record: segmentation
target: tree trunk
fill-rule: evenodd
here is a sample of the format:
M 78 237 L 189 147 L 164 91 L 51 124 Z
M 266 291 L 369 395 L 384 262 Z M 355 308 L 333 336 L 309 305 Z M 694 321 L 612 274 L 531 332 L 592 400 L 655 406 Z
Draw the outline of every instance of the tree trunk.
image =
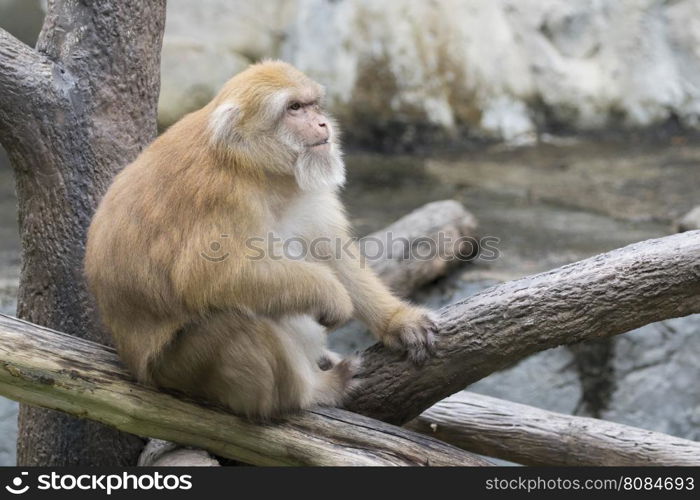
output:
M 106 0 L 68 1 L 49 1 L 49 10 L 35 51 L 0 29 L 0 140 L 7 150 L 15 172 L 22 251 L 22 265 L 18 298 L 18 316 L 31 322 L 102 343 L 110 343 L 98 323 L 81 274 L 86 232 L 95 207 L 116 172 L 131 160 L 155 137 L 161 43 L 165 17 L 165 0 L 143 2 Z M 19 417 L 18 465 L 129 465 L 135 463 L 143 440 L 90 421 L 78 420 L 59 413 L 22 405 Z

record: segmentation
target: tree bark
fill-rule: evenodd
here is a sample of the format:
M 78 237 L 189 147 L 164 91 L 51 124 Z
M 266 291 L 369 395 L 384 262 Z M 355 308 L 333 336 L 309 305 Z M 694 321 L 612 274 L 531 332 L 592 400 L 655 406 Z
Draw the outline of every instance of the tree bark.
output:
M 414 366 L 400 355 L 375 344 L 364 352 L 360 377 L 362 384 L 346 407 L 351 411 L 399 425 L 411 420 L 432 405 L 472 383 L 533 353 L 560 345 L 613 336 L 653 322 L 700 312 L 700 231 L 693 231 L 638 243 L 550 271 L 498 285 L 438 311 L 436 354 L 421 367 Z
M 597 419 L 565 415 L 474 393 L 462 391 L 438 403 L 407 424 L 406 428 L 431 436 L 469 451 L 527 465 L 560 466 L 700 466 L 700 443 L 655 432 Z
M 18 316 L 34 323 L 107 344 L 109 340 L 99 326 L 81 274 L 86 231 L 94 209 L 116 172 L 131 160 L 155 137 L 161 43 L 165 16 L 165 0 L 142 2 L 120 2 L 112 0 L 74 1 L 51 1 L 35 51 L 0 29 L 0 139 L 14 167 L 19 208 L 19 224 L 22 247 L 22 265 L 18 297 Z M 19 418 L 18 461 L 19 465 L 134 465 L 143 441 L 89 421 L 80 421 L 62 414 L 22 405 Z
M 302 413 L 272 424 L 256 424 L 216 408 L 200 406 L 190 401 L 135 383 L 121 365 L 115 351 L 108 347 L 5 316 L 0 315 L 0 394 L 34 405 L 40 405 L 104 423 L 125 431 L 207 449 L 221 456 L 256 465 L 317 465 L 321 466 L 358 465 L 488 465 L 488 461 L 429 437 L 338 409 L 323 409 Z

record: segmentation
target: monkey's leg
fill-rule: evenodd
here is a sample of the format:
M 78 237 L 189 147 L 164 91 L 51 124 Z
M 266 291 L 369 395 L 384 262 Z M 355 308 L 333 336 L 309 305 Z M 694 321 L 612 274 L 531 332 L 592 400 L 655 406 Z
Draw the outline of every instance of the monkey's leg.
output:
M 289 318 L 276 322 L 271 319 L 231 312 L 220 312 L 185 328 L 162 354 L 153 370 L 153 380 L 160 386 L 177 390 L 223 404 L 239 414 L 264 419 L 319 405 L 336 405 L 341 403 L 349 388 L 357 363 L 352 359 L 342 361 L 329 370 L 323 372 L 318 363 L 320 357 L 325 351 L 325 338 L 322 327 L 309 318 Z
M 282 334 L 287 338 L 291 338 L 294 344 L 301 347 L 311 365 L 326 373 L 322 373 L 317 379 L 314 399 L 317 405 L 335 406 L 341 403 L 353 385 L 352 378 L 359 367 L 359 358 L 355 356 L 344 359 L 341 355 L 328 349 L 326 345 L 327 331 L 315 319 L 307 315 L 284 317 L 279 323 Z

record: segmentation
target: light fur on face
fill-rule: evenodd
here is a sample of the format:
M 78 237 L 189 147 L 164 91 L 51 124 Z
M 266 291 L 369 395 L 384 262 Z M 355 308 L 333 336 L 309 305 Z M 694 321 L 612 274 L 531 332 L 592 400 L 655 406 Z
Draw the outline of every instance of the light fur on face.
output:
M 304 144 L 292 133 L 282 127 L 278 134 L 284 144 L 296 157 L 293 166 L 293 173 L 300 188 L 306 191 L 329 189 L 333 190 L 342 187 L 346 181 L 345 166 L 342 157 L 342 151 L 337 139 L 337 126 L 331 118 L 327 117 L 328 125 L 330 132 L 329 146 L 328 150 L 311 148 Z
M 301 153 L 298 157 L 295 164 L 294 171 L 296 180 L 300 188 L 307 191 L 327 189 L 335 189 L 343 186 L 345 182 L 345 171 L 344 164 L 339 151 L 331 145 L 331 151 L 323 154 L 308 150 Z

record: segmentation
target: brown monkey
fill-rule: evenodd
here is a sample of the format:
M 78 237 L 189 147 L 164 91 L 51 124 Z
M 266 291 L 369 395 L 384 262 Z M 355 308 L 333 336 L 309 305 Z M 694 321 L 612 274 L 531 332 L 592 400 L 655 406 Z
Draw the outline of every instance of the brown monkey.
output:
M 332 327 L 356 314 L 387 346 L 406 349 L 413 360 L 423 360 L 432 348 L 434 325 L 428 312 L 395 298 L 369 269 L 362 267 L 358 250 L 334 256 L 335 249 L 349 240 L 348 223 L 336 193 L 345 178 L 336 125 L 320 109 L 323 88 L 287 63 L 274 61 L 256 64 L 231 79 L 208 105 L 184 117 L 158 138 L 116 177 L 96 212 L 89 231 L 85 263 L 87 281 L 96 298 L 102 320 L 113 336 L 121 357 L 139 380 L 210 399 L 248 416 L 265 418 L 316 405 L 338 405 L 347 393 L 358 360 L 341 358 L 325 349 L 325 327 Z M 289 238 L 314 243 L 314 253 L 296 258 L 278 252 Z

